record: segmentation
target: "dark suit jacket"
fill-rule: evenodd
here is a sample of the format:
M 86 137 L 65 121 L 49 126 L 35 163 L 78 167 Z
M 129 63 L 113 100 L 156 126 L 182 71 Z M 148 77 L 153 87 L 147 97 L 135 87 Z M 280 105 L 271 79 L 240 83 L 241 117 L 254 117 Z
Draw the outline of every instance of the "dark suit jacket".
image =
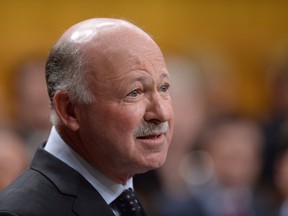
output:
M 44 150 L 40 149 L 37 152 L 32 162 L 31 167 L 18 178 L 0 194 L 0 215 L 12 216 L 68 216 L 72 215 L 87 216 L 112 216 L 114 215 L 110 207 L 109 207 L 101 196 L 87 180 L 76 171 L 55 157 Z

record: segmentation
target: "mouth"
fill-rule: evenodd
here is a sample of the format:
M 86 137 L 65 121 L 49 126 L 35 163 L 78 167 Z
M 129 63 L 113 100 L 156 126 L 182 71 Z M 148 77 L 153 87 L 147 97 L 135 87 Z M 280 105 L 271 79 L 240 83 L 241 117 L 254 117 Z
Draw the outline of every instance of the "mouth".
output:
M 136 139 L 140 139 L 144 140 L 147 139 L 145 140 L 150 139 L 157 139 L 163 134 L 151 134 L 153 135 L 149 135 L 136 137 Z
M 165 133 L 159 133 L 155 134 L 148 134 L 144 136 L 140 136 L 136 137 L 136 139 L 137 143 L 144 147 L 147 151 L 147 149 L 152 150 L 157 152 L 161 151 L 163 147 L 167 142 L 166 143 L 166 138 Z

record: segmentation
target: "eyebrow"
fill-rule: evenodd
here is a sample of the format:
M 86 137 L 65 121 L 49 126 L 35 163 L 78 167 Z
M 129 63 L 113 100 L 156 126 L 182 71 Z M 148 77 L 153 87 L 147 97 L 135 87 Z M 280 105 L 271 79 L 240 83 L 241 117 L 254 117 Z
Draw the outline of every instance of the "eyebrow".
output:
M 142 75 L 138 77 L 136 77 L 129 82 L 132 83 L 139 81 L 140 83 L 141 81 L 144 82 L 150 82 L 154 83 L 154 81 L 150 76 Z M 159 77 L 160 82 L 161 81 L 166 78 L 170 79 L 170 75 L 169 75 L 168 71 L 163 71 Z
M 160 78 L 162 80 L 166 78 L 170 79 L 170 76 L 168 72 L 165 71 L 161 73 Z

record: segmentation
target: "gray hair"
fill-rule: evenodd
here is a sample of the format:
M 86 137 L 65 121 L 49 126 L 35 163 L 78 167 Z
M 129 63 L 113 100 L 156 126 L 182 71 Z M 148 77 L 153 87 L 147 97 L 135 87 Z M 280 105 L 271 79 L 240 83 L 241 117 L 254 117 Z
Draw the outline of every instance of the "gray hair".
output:
M 59 124 L 59 118 L 54 108 L 53 99 L 56 91 L 60 91 L 64 92 L 68 94 L 72 102 L 88 104 L 94 102 L 94 96 L 90 91 L 88 87 L 88 81 L 85 75 L 83 54 L 79 47 L 74 44 L 70 42 L 59 41 L 52 49 L 48 57 L 45 70 L 48 93 L 50 99 L 51 107 L 50 121 L 55 125 Z

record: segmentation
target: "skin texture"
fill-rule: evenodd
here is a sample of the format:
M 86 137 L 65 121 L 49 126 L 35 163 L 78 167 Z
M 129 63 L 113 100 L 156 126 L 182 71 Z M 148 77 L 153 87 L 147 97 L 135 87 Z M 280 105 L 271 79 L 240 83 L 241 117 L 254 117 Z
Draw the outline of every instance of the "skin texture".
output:
M 172 136 L 173 131 L 174 115 L 169 90 L 170 83 L 169 76 L 161 51 L 154 41 L 143 31 L 137 27 L 125 21 L 113 19 L 91 19 L 75 25 L 65 32 L 59 41 L 66 41 L 77 44 L 83 52 L 86 61 L 85 66 L 90 89 L 95 98 L 95 102 L 88 104 L 82 104 L 72 103 L 68 94 L 57 90 L 54 99 L 55 109 L 62 122 L 57 129 L 64 140 L 76 151 L 96 168 L 113 180 L 123 184 L 136 173 L 142 173 L 160 167 L 164 163 Z M 159 125 L 167 121 L 170 129 L 164 133 L 148 134 L 144 139 L 134 136 L 135 131 L 144 121 Z

